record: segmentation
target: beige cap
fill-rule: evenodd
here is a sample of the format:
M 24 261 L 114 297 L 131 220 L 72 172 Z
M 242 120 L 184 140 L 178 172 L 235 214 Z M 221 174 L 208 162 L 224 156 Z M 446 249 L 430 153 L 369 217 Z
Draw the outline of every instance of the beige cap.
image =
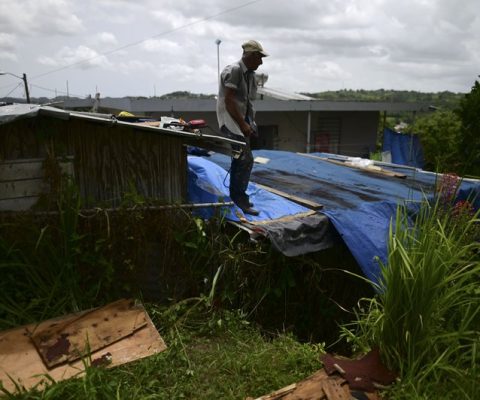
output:
M 269 54 L 265 52 L 261 44 L 257 41 L 253 40 L 250 40 L 242 44 L 242 49 L 243 47 L 244 52 L 258 52 L 264 56 L 264 57 L 269 56 Z

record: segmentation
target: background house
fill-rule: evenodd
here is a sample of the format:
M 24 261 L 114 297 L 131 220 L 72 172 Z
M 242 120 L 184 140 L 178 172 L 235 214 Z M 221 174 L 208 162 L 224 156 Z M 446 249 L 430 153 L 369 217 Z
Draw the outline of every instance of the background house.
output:
M 377 132 L 382 118 L 388 113 L 415 112 L 426 109 L 425 105 L 414 103 L 366 102 L 348 102 L 295 99 L 297 95 L 289 97 L 282 93 L 276 96 L 287 100 L 274 99 L 272 92 L 260 91 L 261 98 L 256 101 L 255 106 L 257 113 L 256 119 L 260 133 L 259 138 L 251 147 L 258 149 L 268 149 L 298 152 L 326 152 L 354 156 L 368 156 L 376 147 Z M 170 99 L 166 100 L 154 98 L 106 98 L 98 100 L 99 111 L 117 114 L 121 111 L 128 111 L 135 114 L 154 117 L 169 116 L 181 117 L 187 120 L 200 118 L 206 120 L 212 132 L 219 131 L 216 116 L 216 99 Z M 94 99 L 67 99 L 63 106 L 68 109 L 87 109 L 94 106 Z

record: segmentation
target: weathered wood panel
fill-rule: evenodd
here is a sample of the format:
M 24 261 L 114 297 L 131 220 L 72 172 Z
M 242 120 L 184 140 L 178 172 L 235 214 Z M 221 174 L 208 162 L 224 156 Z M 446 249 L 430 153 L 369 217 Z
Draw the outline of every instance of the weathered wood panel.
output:
M 11 199 L 6 199 L 0 200 L 0 211 L 22 211 L 27 210 L 31 208 L 36 204 L 38 200 L 38 195 L 33 197 L 27 197 Z
M 44 116 L 20 121 L 0 126 L 0 160 L 16 160 L 24 158 L 66 157 L 74 157 L 74 174 L 82 195 L 87 201 L 86 207 L 100 203 L 118 205 L 125 194 L 134 191 L 141 195 L 168 203 L 181 202 L 186 199 L 187 172 L 186 151 L 181 137 L 170 136 L 160 133 L 152 133 L 129 127 L 113 125 L 84 120 L 72 119 L 66 121 Z
M 50 369 L 55 366 L 79 359 L 85 352 L 85 347 L 88 342 L 89 352 L 94 352 L 130 335 L 147 324 L 147 317 L 144 309 L 132 300 L 122 299 L 98 309 L 91 311 L 74 318 L 47 324 L 43 323 L 30 332 L 32 339 L 46 366 Z
M 78 360 L 49 369 L 44 364 L 28 333 L 35 330 L 38 324 L 32 324 L 16 328 L 6 331 L 0 332 L 0 381 L 4 388 L 12 392 L 16 390 L 15 383 L 28 389 L 43 382 L 50 382 L 47 375 L 57 381 L 84 374 L 85 360 Z M 92 353 L 91 360 L 93 365 L 101 364 L 103 360 L 111 359 L 110 363 L 106 363 L 109 368 L 161 352 L 166 349 L 166 345 L 146 313 L 142 308 L 144 317 L 147 322 L 146 325 L 120 340 Z M 67 320 L 73 320 L 86 313 L 82 312 L 43 322 L 46 326 Z M 120 313 L 117 318 L 122 319 Z
M 37 196 L 44 192 L 47 187 L 42 179 L 29 179 L 25 180 L 20 180 L 4 182 L 0 182 L 0 198 L 4 200 L 7 199 L 13 199 L 27 197 L 32 197 Z
M 19 159 L 0 162 L 0 211 L 8 210 L 13 211 L 25 210 L 32 207 L 36 202 L 41 194 L 48 192 L 50 187 L 45 180 L 44 159 Z M 73 160 L 58 161 L 61 173 L 73 176 Z
M 13 181 L 21 179 L 43 179 L 44 175 L 42 169 L 43 159 L 21 159 L 23 160 L 18 160 L 2 162 L 0 160 L 0 182 L 9 181 Z

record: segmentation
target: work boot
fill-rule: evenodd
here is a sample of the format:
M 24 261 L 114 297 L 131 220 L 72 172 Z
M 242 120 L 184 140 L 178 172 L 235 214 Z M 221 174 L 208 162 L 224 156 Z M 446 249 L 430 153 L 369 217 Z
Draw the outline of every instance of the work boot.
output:
M 257 216 L 259 215 L 259 211 L 258 211 L 250 206 L 249 206 L 245 208 L 241 208 L 244 214 L 248 214 L 250 215 Z

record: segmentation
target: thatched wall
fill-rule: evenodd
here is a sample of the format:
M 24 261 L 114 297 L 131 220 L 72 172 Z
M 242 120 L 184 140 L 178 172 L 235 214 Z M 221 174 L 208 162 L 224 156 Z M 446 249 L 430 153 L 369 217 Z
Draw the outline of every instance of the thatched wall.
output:
M 117 205 L 123 194 L 136 190 L 139 194 L 169 203 L 185 201 L 186 195 L 187 178 L 186 153 L 181 138 L 158 133 L 151 133 L 135 128 L 77 119 L 62 120 L 51 117 L 41 116 L 34 118 L 24 119 L 0 126 L 0 200 L 38 196 L 38 179 L 48 180 L 50 172 L 46 163 L 39 163 L 39 160 L 73 161 L 73 174 L 87 205 L 102 204 Z M 33 165 L 43 164 L 43 170 L 40 175 Z M 24 189 L 30 184 L 32 190 Z M 12 172 L 23 168 L 24 171 Z M 22 186 L 20 190 L 13 190 Z

